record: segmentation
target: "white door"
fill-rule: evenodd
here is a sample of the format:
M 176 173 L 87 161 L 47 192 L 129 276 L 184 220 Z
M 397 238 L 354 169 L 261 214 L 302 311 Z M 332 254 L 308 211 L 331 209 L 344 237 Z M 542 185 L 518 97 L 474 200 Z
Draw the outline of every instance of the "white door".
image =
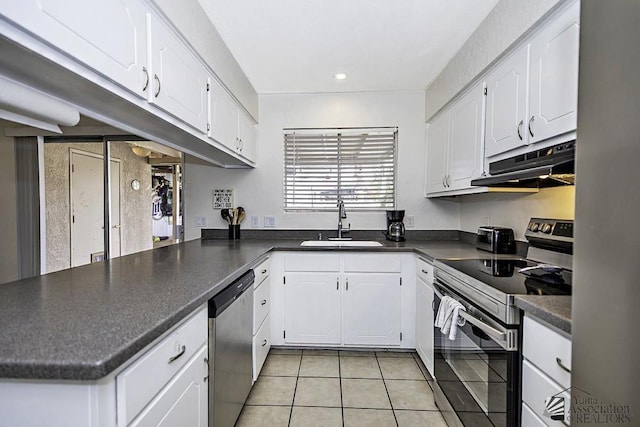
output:
M 416 350 L 426 367 L 433 377 L 434 349 L 434 313 L 432 304 L 434 299 L 434 291 L 430 286 L 420 279 L 417 279 L 417 286 L 416 311 Z
M 341 341 L 341 330 L 340 277 L 338 273 L 287 273 L 285 277 L 284 291 L 285 295 L 285 326 L 286 334 L 285 343 L 328 344 L 340 345 Z
M 230 96 L 218 82 L 211 78 L 210 80 L 209 101 L 209 126 L 210 124 L 209 136 L 221 144 L 229 148 L 234 152 L 238 152 L 238 108 L 233 100 Z
M 531 43 L 531 74 L 529 114 L 527 129 L 531 142 L 537 142 L 558 135 L 575 130 L 577 126 L 577 107 L 579 40 L 579 2 L 577 2 L 566 11 L 542 30 Z
M 430 123 L 427 129 L 427 149 L 425 195 L 432 193 L 443 191 L 445 188 L 445 176 L 447 172 L 447 153 L 449 141 L 449 113 L 447 112 L 434 120 Z
M 485 151 L 487 157 L 505 152 L 523 145 L 527 142 L 526 136 L 527 100 L 529 60 L 529 46 L 527 45 L 517 51 L 487 77 L 487 97 L 486 118 Z
M 240 154 L 244 157 L 252 161 L 255 161 L 256 154 L 257 134 L 257 128 L 255 123 L 242 112 L 238 111 L 240 149 Z
M 469 188 L 471 180 L 480 176 L 482 172 L 482 134 L 483 130 L 482 123 L 484 99 L 484 86 L 480 83 L 453 105 L 450 114 L 450 132 L 448 185 L 450 190 Z
M 202 132 L 206 132 L 207 118 L 207 96 L 206 88 L 208 80 L 208 74 L 205 68 L 193 54 L 153 15 L 149 15 L 150 19 L 151 61 L 151 91 L 147 99 Z
M 87 264 L 91 262 L 91 254 L 104 252 L 104 241 L 103 228 L 104 224 L 103 175 L 103 160 L 101 155 L 71 151 L 70 207 L 71 213 L 70 223 L 71 235 L 71 267 Z M 111 233 L 112 243 L 112 257 L 120 257 L 120 162 L 111 160 L 111 176 L 112 180 L 111 191 L 112 208 L 111 213 L 111 221 L 115 231 Z
M 365 273 L 357 274 L 351 273 L 345 276 L 343 321 L 344 345 L 397 346 L 401 345 L 401 297 L 400 274 L 392 273 Z
M 4 15 L 56 47 L 133 92 L 141 96 L 149 74 L 145 72 L 147 43 L 146 28 L 146 7 L 138 0 L 112 0 L 90 1 L 68 0 L 21 0 L 0 2 L 0 14 Z

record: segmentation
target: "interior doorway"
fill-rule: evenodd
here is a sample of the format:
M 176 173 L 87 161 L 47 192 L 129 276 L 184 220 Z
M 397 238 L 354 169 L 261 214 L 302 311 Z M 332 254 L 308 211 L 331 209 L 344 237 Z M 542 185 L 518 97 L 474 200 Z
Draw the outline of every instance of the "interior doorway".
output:
M 153 187 L 151 203 L 151 211 L 154 247 L 158 247 L 176 243 L 183 240 L 182 212 L 182 181 L 181 164 L 157 164 L 152 167 L 152 183 Z
M 72 149 L 70 153 L 70 209 L 71 267 L 78 266 L 101 260 L 104 256 L 104 219 L 103 160 L 103 155 Z M 111 158 L 110 167 L 110 220 L 111 224 L 109 249 L 111 258 L 119 257 L 121 253 L 120 194 L 120 160 Z

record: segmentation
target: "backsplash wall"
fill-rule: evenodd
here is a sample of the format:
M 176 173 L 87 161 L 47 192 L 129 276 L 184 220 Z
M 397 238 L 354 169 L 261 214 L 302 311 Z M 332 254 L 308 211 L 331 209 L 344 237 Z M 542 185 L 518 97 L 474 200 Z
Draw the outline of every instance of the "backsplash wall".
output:
M 510 193 L 501 194 L 496 193 L 466 196 L 460 202 L 460 230 L 475 233 L 480 225 L 493 225 L 513 228 L 516 240 L 525 241 L 524 235 L 530 217 L 545 217 L 563 219 L 574 219 L 575 201 L 575 186 L 570 186 L 541 189 L 538 193 L 521 195 Z

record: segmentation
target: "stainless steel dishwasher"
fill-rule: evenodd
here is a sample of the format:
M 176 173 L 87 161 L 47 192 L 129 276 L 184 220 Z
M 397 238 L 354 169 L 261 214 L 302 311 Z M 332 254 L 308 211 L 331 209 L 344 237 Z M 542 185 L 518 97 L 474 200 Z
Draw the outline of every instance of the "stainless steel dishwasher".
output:
M 253 286 L 255 275 L 253 270 L 249 270 L 209 301 L 209 344 L 210 376 L 211 380 L 209 386 L 209 425 L 217 427 L 233 427 L 238 417 L 252 386 L 252 358 Z

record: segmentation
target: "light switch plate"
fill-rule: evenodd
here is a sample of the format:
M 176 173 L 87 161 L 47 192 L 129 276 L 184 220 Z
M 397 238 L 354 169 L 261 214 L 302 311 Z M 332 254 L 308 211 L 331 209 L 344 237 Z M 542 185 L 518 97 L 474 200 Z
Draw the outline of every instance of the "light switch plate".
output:
M 259 217 L 255 215 L 252 215 L 251 218 L 251 227 L 255 228 L 259 227 Z
M 266 215 L 265 217 L 264 215 L 264 227 L 276 227 L 276 220 L 275 216 L 270 215 Z

